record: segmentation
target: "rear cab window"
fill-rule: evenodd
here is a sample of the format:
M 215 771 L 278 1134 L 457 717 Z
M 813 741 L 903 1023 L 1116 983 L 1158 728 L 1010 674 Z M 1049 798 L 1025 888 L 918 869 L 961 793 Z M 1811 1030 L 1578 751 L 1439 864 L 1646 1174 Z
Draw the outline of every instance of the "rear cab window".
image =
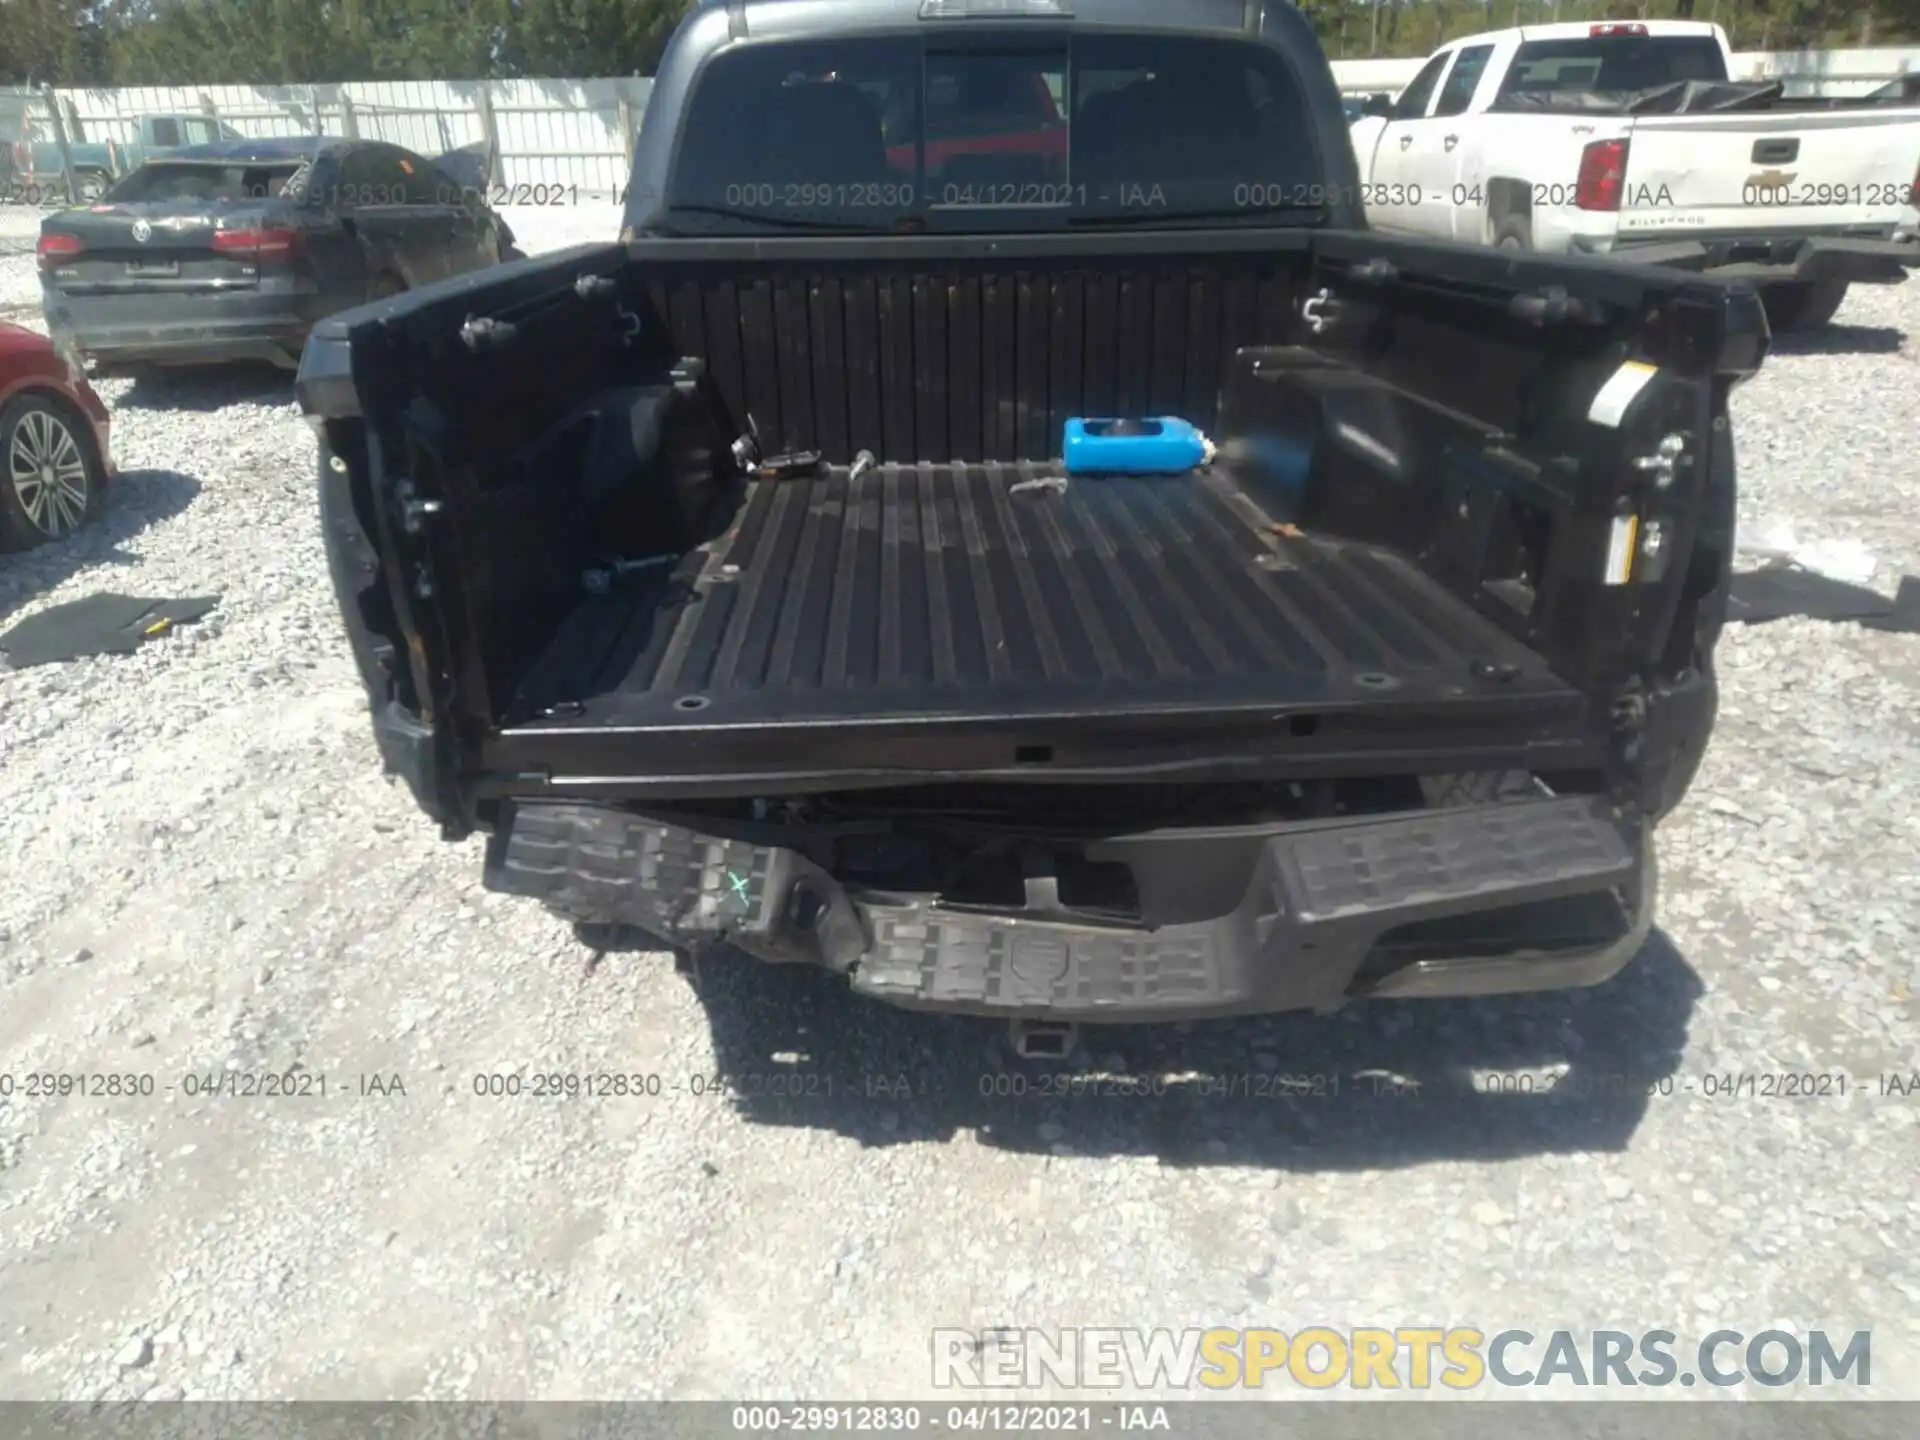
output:
M 349 152 L 341 161 L 338 186 L 325 199 L 344 208 L 394 206 L 411 204 L 411 167 L 404 152 L 382 145 L 365 145 Z
M 715 56 L 696 81 L 667 185 L 666 224 L 677 232 L 729 228 L 726 222 L 766 222 L 837 229 L 1024 230 L 1163 219 L 1270 223 L 1283 211 L 1311 224 L 1326 207 L 1318 136 L 1286 59 L 1264 45 L 1240 39 L 1115 33 L 1053 38 L 1012 35 L 960 49 L 922 38 L 860 37 L 750 44 Z
M 1714 37 L 1706 35 L 1607 35 L 1524 42 L 1519 48 L 1495 99 L 1496 106 L 1517 97 L 1641 91 L 1687 81 L 1723 81 L 1728 78 L 1724 56 Z

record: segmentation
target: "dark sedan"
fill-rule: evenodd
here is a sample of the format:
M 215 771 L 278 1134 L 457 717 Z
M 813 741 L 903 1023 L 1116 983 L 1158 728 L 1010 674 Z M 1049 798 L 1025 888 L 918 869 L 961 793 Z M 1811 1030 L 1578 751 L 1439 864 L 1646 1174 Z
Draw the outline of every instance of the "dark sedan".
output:
M 42 223 L 38 252 L 45 312 L 53 337 L 105 368 L 249 360 L 296 368 L 308 330 L 323 317 L 381 297 L 519 256 L 507 225 L 484 204 L 489 167 L 479 147 L 428 160 L 398 146 L 379 142 L 318 138 L 234 141 L 184 148 L 146 163 L 118 182 L 95 205 L 54 214 Z

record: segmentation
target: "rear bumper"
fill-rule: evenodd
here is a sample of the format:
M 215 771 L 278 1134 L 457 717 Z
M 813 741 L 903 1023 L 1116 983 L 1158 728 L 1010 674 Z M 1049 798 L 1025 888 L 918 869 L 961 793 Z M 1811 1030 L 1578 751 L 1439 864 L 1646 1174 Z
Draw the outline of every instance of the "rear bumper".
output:
M 990 914 L 946 909 L 934 902 L 856 896 L 796 851 L 710 837 L 597 805 L 507 804 L 488 848 L 485 884 L 496 891 L 535 897 L 577 918 L 627 923 L 676 946 L 723 940 L 765 960 L 809 962 L 847 975 L 854 990 L 907 1008 L 1028 1019 L 1117 1024 L 1337 1007 L 1350 999 L 1475 996 L 1601 984 L 1629 964 L 1650 931 L 1655 886 L 1650 830 L 1584 798 L 1541 800 L 1261 829 L 1162 834 L 1089 847 L 1089 859 L 1125 862 L 1136 875 L 1146 924 L 1124 928 L 1075 920 L 1057 908 L 1057 891 L 1030 886 L 1027 910 Z
M 86 358 L 105 364 L 128 363 L 182 365 L 248 360 L 266 361 L 290 369 L 296 367 L 307 335 L 316 318 L 313 292 L 284 286 L 215 292 L 69 294 L 43 279 L 43 299 L 50 332 Z
M 1668 266 L 1698 272 L 1716 279 L 1744 280 L 1757 285 L 1838 281 L 1851 284 L 1890 284 L 1903 282 L 1909 269 L 1920 264 L 1920 245 L 1911 234 L 1890 225 L 1871 235 L 1752 234 L 1691 238 L 1663 236 L 1616 239 L 1607 253 L 1621 261 Z

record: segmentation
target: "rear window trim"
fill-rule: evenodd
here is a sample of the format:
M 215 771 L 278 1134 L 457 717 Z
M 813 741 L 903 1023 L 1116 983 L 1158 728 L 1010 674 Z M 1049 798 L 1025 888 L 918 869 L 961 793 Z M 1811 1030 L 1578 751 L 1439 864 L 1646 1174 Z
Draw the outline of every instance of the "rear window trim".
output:
M 207 204 L 238 204 L 265 203 L 284 198 L 287 186 L 312 164 L 310 156 L 264 158 L 243 160 L 223 157 L 191 158 L 160 157 L 144 163 L 123 177 L 105 192 L 98 203 L 107 204 L 137 204 L 156 203 L 153 195 L 127 196 L 116 194 L 123 187 L 138 178 L 194 171 L 243 172 L 253 170 L 272 172 L 284 169 L 288 172 L 271 194 L 259 196 L 245 196 L 234 199 L 207 199 Z M 177 203 L 186 197 L 157 196 L 157 203 Z
M 1711 35 L 1670 34 L 1645 36 L 1568 36 L 1524 41 L 1518 46 L 1490 103 L 1496 108 L 1516 95 L 1565 91 L 1580 94 L 1604 94 L 1597 84 L 1598 76 L 1605 63 L 1605 54 L 1599 55 L 1595 70 L 1595 85 L 1550 86 L 1522 89 L 1519 82 L 1523 66 L 1547 58 L 1573 63 L 1586 58 L 1575 53 L 1559 56 L 1543 56 L 1542 52 L 1582 46 L 1598 48 L 1624 41 L 1640 41 L 1647 49 L 1662 45 L 1677 54 L 1682 43 L 1695 52 L 1713 54 L 1720 63 L 1721 75 L 1717 77 L 1696 77 L 1722 82 L 1730 81 L 1732 76 L 1721 48 Z
M 675 207 L 692 117 L 714 65 L 757 50 L 845 42 L 900 40 L 919 44 L 923 63 L 928 55 L 966 53 L 1032 53 L 1060 43 L 1068 50 L 1068 100 L 1074 99 L 1073 48 L 1077 42 L 1116 39 L 1194 40 L 1241 46 L 1283 66 L 1300 101 L 1318 184 L 1332 190 L 1338 167 L 1326 150 L 1327 138 L 1315 121 L 1312 87 L 1290 47 L 1274 43 L 1264 32 L 1233 29 L 1208 30 L 1143 23 L 1058 22 L 1051 20 L 990 27 L 931 29 L 922 21 L 842 28 L 830 33 L 794 32 L 750 35 L 726 41 L 701 56 L 685 82 L 671 149 L 662 168 L 659 192 L 647 209 L 646 222 L 653 225 Z M 923 223 L 923 233 L 1000 235 L 1110 233 L 1092 225 L 1076 227 L 1063 222 L 1070 209 L 1028 212 L 1063 217 L 1053 222 L 985 231 L 949 222 L 977 212 L 926 206 L 909 212 Z M 1308 229 L 1314 227 L 1281 218 L 1278 211 L 1250 209 L 1243 219 L 1250 228 Z M 1166 226 L 1215 231 L 1240 230 L 1241 224 L 1205 216 L 1184 221 L 1177 211 L 1166 216 Z M 926 173 L 924 113 L 916 146 L 914 181 L 917 189 Z M 769 230 L 745 229 L 702 239 L 765 238 Z M 1318 225 L 1338 224 L 1337 205 L 1323 205 Z M 878 229 L 846 232 L 851 238 L 872 238 L 897 232 Z

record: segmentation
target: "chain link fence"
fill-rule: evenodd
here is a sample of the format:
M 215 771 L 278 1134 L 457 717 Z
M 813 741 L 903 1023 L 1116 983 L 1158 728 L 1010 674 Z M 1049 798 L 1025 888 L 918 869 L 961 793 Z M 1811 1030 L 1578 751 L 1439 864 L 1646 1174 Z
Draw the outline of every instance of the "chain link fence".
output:
M 494 184 L 502 199 L 515 203 L 603 200 L 611 204 L 625 183 L 651 80 L 638 78 L 496 82 L 402 82 L 290 87 L 140 87 L 117 90 L 0 90 L 0 203 L 52 206 L 86 203 L 145 159 L 185 145 L 235 139 L 321 135 L 387 141 L 430 157 L 485 142 L 496 158 Z
M 46 206 L 77 203 L 92 189 L 95 193 L 115 176 L 106 155 L 74 144 L 67 131 L 67 120 L 51 91 L 0 86 L 0 203 Z

